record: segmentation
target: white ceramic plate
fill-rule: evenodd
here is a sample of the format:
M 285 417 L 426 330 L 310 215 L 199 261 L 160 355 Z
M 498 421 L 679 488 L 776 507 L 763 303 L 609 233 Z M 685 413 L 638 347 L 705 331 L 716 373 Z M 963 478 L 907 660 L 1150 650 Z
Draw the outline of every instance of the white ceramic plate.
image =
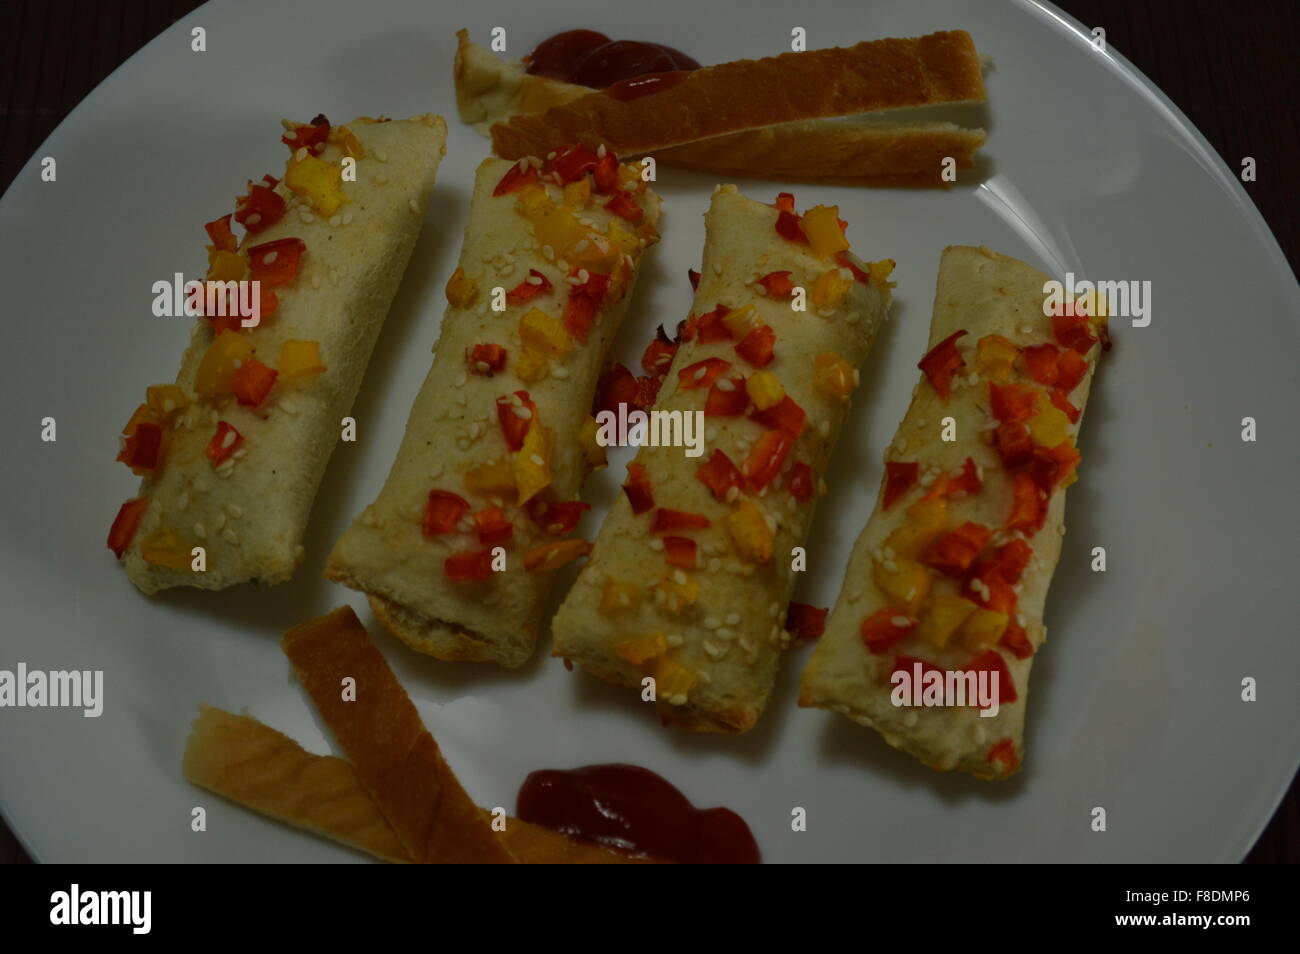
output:
M 198 701 L 248 711 L 319 752 L 331 746 L 275 643 L 282 630 L 347 601 L 373 624 L 361 598 L 320 578 L 327 549 L 382 484 L 429 360 L 484 141 L 456 120 L 450 71 L 456 27 L 484 41 L 491 26 L 506 26 L 513 56 L 554 32 L 580 26 L 675 45 L 706 63 L 783 52 L 796 25 L 815 47 L 964 27 L 996 65 L 988 77 L 989 177 L 948 193 L 797 187 L 800 206 L 837 202 L 863 257 L 898 259 L 893 325 L 877 342 L 816 523 L 800 599 L 827 606 L 837 595 L 846 554 L 874 502 L 883 450 L 905 409 L 925 344 L 939 253 L 946 244 L 984 244 L 1056 274 L 1152 281 L 1154 316 L 1149 328 L 1118 327 L 1086 416 L 1081 482 L 1070 491 L 1067 539 L 1047 612 L 1052 638 L 1034 666 L 1024 774 L 1000 786 L 931 772 L 838 715 L 795 708 L 795 683 L 806 651 L 793 651 L 760 726 L 740 739 L 666 732 L 644 705 L 545 656 L 518 673 L 425 659 L 370 627 L 470 793 L 484 805 L 508 807 L 530 769 L 626 760 L 660 771 L 700 805 L 729 805 L 751 824 L 767 861 L 1240 860 L 1265 823 L 1298 764 L 1300 644 L 1295 626 L 1298 294 L 1290 269 L 1240 184 L 1178 110 L 1117 54 L 1095 52 L 1071 19 L 1031 2 L 983 3 L 751 3 L 739 9 L 667 0 L 635 5 L 476 3 L 472 20 L 412 2 L 211 3 L 163 33 L 88 97 L 41 148 L 0 203 L 0 273 L 8 366 L 0 384 L 7 419 L 0 528 L 1 668 L 104 669 L 107 701 L 101 719 L 57 709 L 0 709 L 0 803 L 25 844 L 43 861 L 349 861 L 361 856 L 255 816 L 187 785 L 178 771 L 184 740 Z M 283 168 L 278 119 L 432 112 L 448 117 L 450 136 L 432 210 L 356 407 L 362 440 L 336 449 L 307 533 L 308 560 L 283 587 L 141 597 L 103 548 L 107 525 L 136 482 L 114 459 L 119 428 L 148 383 L 172 379 L 189 323 L 150 316 L 152 281 L 204 269 L 202 223 L 227 210 L 246 179 Z M 643 284 L 619 356 L 633 364 L 655 327 L 686 315 L 712 177 L 661 169 L 665 235 Z M 593 533 L 626 455 L 593 480 Z M 40 182 L 38 158 L 57 158 L 58 182 Z M 778 185 L 745 181 L 744 190 L 769 202 Z M 190 831 L 192 806 L 208 807 L 208 831 Z M 191 27 L 206 28 L 208 53 L 190 52 Z M 57 443 L 39 441 L 42 417 L 58 419 Z M 1088 554 L 1107 548 L 1109 572 L 1091 573 Z M 1258 679 L 1258 702 L 1240 701 L 1242 678 Z M 792 807 L 808 810 L 808 831 L 790 831 Z M 1244 416 L 1258 419 L 1258 441 L 1241 441 Z M 1108 832 L 1089 829 L 1095 806 L 1107 809 Z

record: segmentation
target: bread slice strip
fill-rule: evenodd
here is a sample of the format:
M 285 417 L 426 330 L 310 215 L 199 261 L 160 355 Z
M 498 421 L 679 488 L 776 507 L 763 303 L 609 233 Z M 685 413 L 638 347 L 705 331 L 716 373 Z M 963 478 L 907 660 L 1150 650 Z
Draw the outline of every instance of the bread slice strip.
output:
M 182 771 L 189 782 L 265 815 L 393 863 L 410 863 L 411 859 L 399 838 L 363 785 L 355 769 L 344 759 L 305 752 L 295 741 L 255 719 L 201 704 L 186 745 Z M 519 862 L 533 864 L 622 864 L 653 863 L 582 842 L 541 826 L 511 818 L 499 836 Z
M 448 863 L 514 863 L 514 859 L 457 781 L 430 733 L 422 724 L 417 710 L 350 607 L 344 607 L 294 628 L 284 635 L 281 645 L 316 706 L 356 770 L 361 781 L 396 832 L 409 855 L 417 862 Z M 344 680 L 354 680 L 355 702 L 345 699 Z
M 779 124 L 943 103 L 970 104 L 985 100 L 980 61 L 971 38 L 965 31 L 947 31 L 916 38 L 874 40 L 848 47 L 791 53 L 759 60 L 741 60 L 693 71 L 682 81 L 653 95 L 623 101 L 597 91 L 534 115 L 518 115 L 491 128 L 494 150 L 505 158 L 544 154 L 567 143 L 580 142 L 593 148 L 602 144 L 621 155 L 636 156 L 719 136 Z

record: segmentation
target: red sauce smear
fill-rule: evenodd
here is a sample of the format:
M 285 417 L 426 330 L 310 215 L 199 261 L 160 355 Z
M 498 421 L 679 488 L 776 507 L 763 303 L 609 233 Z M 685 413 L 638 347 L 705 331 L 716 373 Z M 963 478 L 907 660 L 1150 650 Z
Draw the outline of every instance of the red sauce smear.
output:
M 527 72 L 597 89 L 605 89 L 622 81 L 652 73 L 667 73 L 700 69 L 700 63 L 676 49 L 659 44 L 627 40 L 611 41 L 606 35 L 590 30 L 573 30 L 560 33 L 542 42 L 527 59 Z M 655 89 L 639 93 L 644 96 Z
M 530 773 L 518 792 L 516 817 L 604 847 L 679 863 L 708 864 L 760 864 L 759 849 L 746 822 L 727 808 L 698 809 L 666 779 L 646 769 L 626 764 L 603 764 L 568 770 L 541 770 Z
M 680 70 L 663 73 L 652 73 L 634 77 L 616 82 L 605 89 L 605 94 L 621 101 L 626 101 L 657 93 L 676 85 L 689 75 L 689 71 Z

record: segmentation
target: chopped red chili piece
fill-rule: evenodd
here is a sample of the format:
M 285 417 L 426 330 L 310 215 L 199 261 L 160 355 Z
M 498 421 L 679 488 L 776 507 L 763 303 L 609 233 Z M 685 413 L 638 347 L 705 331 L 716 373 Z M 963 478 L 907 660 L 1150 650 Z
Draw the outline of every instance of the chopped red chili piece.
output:
M 537 170 L 525 159 L 521 159 L 513 165 L 504 175 L 492 193 L 493 197 L 499 197 L 513 192 L 529 184 L 538 182 L 539 178 Z
M 794 439 L 801 435 L 806 425 L 806 412 L 787 394 L 776 404 L 762 411 L 754 411 L 749 417 L 764 427 L 784 431 Z
M 953 495 L 959 492 L 964 492 L 970 496 L 981 490 L 982 484 L 977 466 L 971 457 L 967 457 L 964 462 L 961 474 L 955 478 L 949 478 L 946 491 L 947 495 Z
M 644 216 L 644 212 L 629 193 L 619 192 L 602 207 L 627 221 L 634 223 L 640 222 Z
M 1052 315 L 1051 320 L 1054 334 L 1058 343 L 1079 353 L 1084 356 L 1099 339 L 1091 333 L 1091 325 L 1088 316 L 1076 312 L 1070 303 L 1066 303 L 1059 314 Z
M 470 505 L 466 500 L 453 492 L 435 489 L 429 492 L 422 523 L 422 534 L 428 537 L 455 532 L 460 518 L 469 511 Z
M 131 434 L 127 437 L 119 454 L 116 459 L 124 463 L 138 474 L 142 471 L 156 470 L 161 458 L 163 431 L 159 424 L 147 421 L 139 421 Z
M 688 269 L 688 278 L 693 290 L 698 290 L 701 274 L 700 272 L 693 269 Z
M 1088 366 L 1088 360 L 1071 348 L 1063 352 L 1058 360 L 1058 375 L 1057 386 L 1067 395 L 1079 385 L 1087 374 Z
M 492 546 L 506 543 L 511 539 L 514 527 L 502 508 L 496 507 L 491 507 L 473 514 L 479 542 L 485 546 Z
M 870 272 L 859 267 L 845 251 L 841 251 L 836 254 L 835 261 L 841 266 L 849 269 L 856 281 L 863 284 L 869 284 L 870 278 Z
M 919 478 L 919 462 L 914 462 L 887 461 L 885 465 L 886 472 L 885 483 L 882 500 L 882 509 L 886 510 L 912 487 L 916 484 Z
M 1056 345 L 1047 343 L 1039 345 L 1027 346 L 1021 349 L 1027 375 L 1038 383 L 1048 387 L 1055 386 L 1058 382 L 1060 372 L 1059 365 L 1059 356 L 1063 353 Z
M 627 465 L 628 481 L 622 487 L 627 497 L 633 513 L 640 514 L 654 507 L 654 498 L 648 477 L 642 465 L 634 461 Z
M 246 358 L 233 373 L 230 382 L 231 390 L 240 405 L 255 407 L 261 405 L 274 386 L 278 373 L 255 358 Z
M 999 641 L 999 645 L 1003 646 L 1018 659 L 1026 659 L 1034 655 L 1034 648 L 1023 627 L 1012 616 L 1002 636 Z
M 1031 535 L 1041 529 L 1046 517 L 1047 501 L 1044 493 L 1029 474 L 1018 472 L 1012 475 L 1013 505 L 1006 524 L 1007 530 L 1019 530 Z
M 639 389 L 636 377 L 621 363 L 614 362 L 608 365 L 600 377 L 593 405 L 593 413 L 604 411 L 611 411 L 616 413 L 620 404 L 625 405 L 630 408 L 637 406 Z
M 576 144 L 557 150 L 556 155 L 543 163 L 542 170 L 543 174 L 557 174 L 564 183 L 576 182 L 588 172 L 596 169 L 599 161 L 595 152 L 580 144 Z
M 519 305 L 527 302 L 539 295 L 548 293 L 553 290 L 553 286 L 543 273 L 535 269 L 529 269 L 529 276 L 513 289 L 507 292 L 507 304 L 512 305 Z
M 754 367 L 763 368 L 770 364 L 774 358 L 774 346 L 776 338 L 775 331 L 769 326 L 764 324 L 756 327 L 747 334 L 740 342 L 735 345 L 735 350 L 738 355 Z
M 706 400 L 704 411 L 705 416 L 736 416 L 743 414 L 748 404 L 748 395 L 745 389 L 745 379 L 741 377 L 720 378 L 712 384 Z
M 725 452 L 715 448 L 708 461 L 696 470 L 695 476 L 710 489 L 716 500 L 725 501 L 730 491 L 741 486 L 743 479 L 739 470 Z
M 955 372 L 966 364 L 956 345 L 957 339 L 968 333 L 964 330 L 959 330 L 933 347 L 917 365 L 924 372 L 932 385 L 941 398 L 946 399 L 950 394 L 951 380 Z
M 1013 679 L 1002 654 L 995 649 L 990 649 L 978 656 L 965 666 L 967 671 L 980 672 L 987 672 L 998 675 L 998 704 L 1003 705 L 1015 702 L 1018 698 Z
M 294 153 L 300 148 L 306 148 L 312 155 L 317 156 L 323 151 L 327 143 L 331 129 L 330 125 L 323 115 L 318 115 L 308 124 L 296 124 L 292 137 L 287 132 L 281 139 Z
M 695 540 L 689 538 L 676 536 L 668 536 L 664 538 L 665 556 L 668 565 L 684 569 L 692 569 L 696 567 L 697 553 L 697 545 Z
M 791 279 L 791 270 L 771 272 L 758 279 L 758 283 L 764 288 L 767 297 L 778 299 L 791 297 L 795 285 Z
M 447 557 L 444 563 L 444 571 L 448 579 L 454 582 L 481 581 L 489 578 L 492 571 L 492 553 L 490 549 L 461 552 Z
M 122 504 L 111 526 L 106 545 L 119 559 L 130 544 L 138 528 L 141 519 L 148 505 L 148 499 L 142 497 L 128 500 Z
M 674 531 L 707 528 L 711 525 L 711 521 L 704 515 L 661 507 L 657 507 L 651 521 L 650 533 L 670 533 Z
M 694 389 L 710 387 L 717 378 L 731 367 L 730 363 L 720 358 L 712 357 L 694 363 L 679 371 L 679 387 L 683 389 Z
M 1032 556 L 1032 548 L 1023 539 L 1015 538 L 998 547 L 993 553 L 993 563 L 1002 577 L 1009 583 L 1014 584 L 1018 582 L 1024 570 Z
M 567 331 L 580 341 L 585 342 L 596 312 L 604 302 L 609 286 L 609 276 L 588 271 L 587 281 L 580 285 L 571 285 L 563 319 Z M 570 270 L 570 277 L 580 277 L 583 269 L 576 267 Z
M 979 562 L 966 580 L 961 594 L 984 608 L 999 612 L 1012 613 L 1017 603 L 1017 595 L 1012 584 L 1003 577 L 997 563 L 986 559 Z
M 528 502 L 527 511 L 534 524 L 545 533 L 554 536 L 562 536 L 574 530 L 579 522 L 583 513 L 590 509 L 590 505 L 579 501 L 546 501 L 539 497 L 535 497 Z
M 922 562 L 950 576 L 963 577 L 994 533 L 990 528 L 971 522 L 966 522 L 935 541 L 926 551 Z
M 235 220 L 244 227 L 249 234 L 256 234 L 282 219 L 286 209 L 285 200 L 273 190 L 279 181 L 268 175 L 259 183 L 248 182 L 248 193 L 236 200 Z M 231 251 L 237 250 L 233 247 L 224 250 Z
M 786 212 L 795 212 L 795 198 L 793 194 L 784 192 L 778 194 L 774 204 L 778 210 Z
M 989 386 L 992 415 L 1001 423 L 1010 424 L 1027 420 L 1037 414 L 1037 397 L 1040 392 L 1028 386 L 1015 384 L 1000 385 L 990 380 Z
M 1019 422 L 1012 424 L 1001 424 L 995 431 L 996 446 L 1001 459 L 1005 466 L 1009 468 L 1016 467 L 1030 458 L 1034 447 L 1032 436 L 1025 425 Z
M 214 249 L 218 251 L 237 252 L 238 244 L 230 225 L 232 216 L 228 214 L 205 224 L 204 228 L 212 241 Z
M 781 237 L 798 244 L 808 244 L 808 240 L 802 229 L 800 222 L 801 217 L 792 212 L 781 210 L 775 224 L 775 229 Z
M 1076 448 L 1069 441 L 1065 441 L 1053 448 L 1035 447 L 1027 471 L 1034 483 L 1046 494 L 1050 494 L 1053 488 L 1074 470 L 1081 458 Z
M 219 421 L 214 435 L 205 449 L 205 453 L 215 468 L 233 455 L 244 442 L 244 437 L 231 425 L 224 421 Z
M 1081 416 L 1081 409 L 1074 406 L 1061 388 L 1053 388 L 1049 393 L 1050 402 L 1065 414 L 1071 423 L 1077 423 Z
M 499 424 L 508 449 L 513 452 L 520 450 L 530 427 L 536 415 L 536 408 L 527 390 L 514 391 L 514 401 L 509 395 L 502 395 L 496 399 L 496 404 Z
M 788 480 L 787 488 L 792 496 L 800 503 L 804 503 L 811 499 L 814 493 L 813 479 L 811 467 L 804 461 L 798 461 L 792 468 Z
M 284 285 L 292 281 L 298 273 L 300 260 L 306 245 L 301 239 L 292 237 L 272 241 L 248 248 L 250 275 L 251 279 L 261 282 L 264 288 Z
M 1014 742 L 1009 737 L 1001 740 L 993 745 L 989 750 L 986 760 L 992 763 L 996 762 L 1002 764 L 1006 772 L 1012 771 L 1019 766 L 1019 758 L 1015 750 Z
M 795 439 L 787 432 L 780 430 L 770 430 L 765 432 L 754 445 L 743 466 L 743 471 L 749 485 L 757 491 L 768 485 L 779 473 Z
M 883 653 L 902 641 L 914 631 L 919 622 L 893 608 L 885 607 L 864 618 L 860 628 L 860 635 L 867 649 L 874 654 Z M 899 656 L 897 660 L 907 660 L 911 661 L 911 657 Z M 898 661 L 893 668 L 898 669 Z M 910 672 L 910 664 L 906 667 Z
M 676 353 L 678 346 L 668 338 L 660 324 L 655 339 L 650 342 L 641 359 L 641 367 L 650 374 L 657 375 L 666 374 Z
M 731 310 L 727 305 L 719 304 L 713 310 L 698 317 L 695 327 L 701 344 L 724 340 L 730 340 L 732 336 L 730 331 L 722 320 Z
M 644 410 L 651 408 L 655 402 L 663 380 L 663 376 L 655 375 L 653 376 L 640 376 L 636 378 L 636 389 L 635 404 L 637 408 Z
M 607 151 L 604 156 L 598 158 L 593 170 L 594 190 L 597 194 L 608 194 L 618 189 L 618 159 L 613 153 Z
M 505 368 L 507 357 L 507 351 L 502 345 L 491 343 L 481 343 L 476 345 L 468 352 L 467 359 L 472 372 L 478 374 L 488 374 L 500 372 Z
M 803 641 L 809 641 L 819 638 L 824 632 L 828 609 L 797 602 L 792 602 L 788 605 L 785 623 L 785 628 L 793 638 Z

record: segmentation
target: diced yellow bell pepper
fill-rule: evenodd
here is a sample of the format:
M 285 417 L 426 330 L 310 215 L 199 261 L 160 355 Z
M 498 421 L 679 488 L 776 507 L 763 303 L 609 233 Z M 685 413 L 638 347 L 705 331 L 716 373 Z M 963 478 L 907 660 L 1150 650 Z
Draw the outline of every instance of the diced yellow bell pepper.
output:
M 751 304 L 747 304 L 729 312 L 722 319 L 723 324 L 738 343 L 740 341 L 760 324 L 755 307 Z
M 809 298 L 812 304 L 817 307 L 830 307 L 839 303 L 852 286 L 852 279 L 844 276 L 839 267 L 834 267 L 822 273 L 814 282 L 809 291 Z
M 940 595 L 936 596 L 920 621 L 917 631 L 918 636 L 937 648 L 944 649 L 952 635 L 978 608 L 974 602 L 955 595 Z
M 564 203 L 571 208 L 578 210 L 585 208 L 591 196 L 592 188 L 590 177 L 584 176 L 580 179 L 564 186 Z
M 504 458 L 470 467 L 465 473 L 465 487 L 472 492 L 491 497 L 513 498 L 517 492 L 514 466 L 511 460 Z
M 191 548 L 185 545 L 171 529 L 163 529 L 156 532 L 141 543 L 141 556 L 146 562 L 181 570 L 189 569 L 191 565 Z
M 931 575 L 927 568 L 918 562 L 897 554 L 893 559 L 874 560 L 873 578 L 877 586 L 888 598 L 891 604 L 905 611 L 908 616 L 918 617 L 929 595 L 931 584 Z
M 607 457 L 606 448 L 598 441 L 599 426 L 595 418 L 589 415 L 582 425 L 579 436 L 579 442 L 585 460 L 589 467 L 600 468 L 607 466 Z
M 639 237 L 625 230 L 615 222 L 611 222 L 607 229 L 607 236 L 610 242 L 622 253 L 635 255 L 641 246 Z
M 607 274 L 621 258 L 622 254 L 621 250 L 601 233 L 584 228 L 575 240 L 563 248 L 556 248 L 556 254 L 574 266 L 587 268 L 589 272 Z
M 832 397 L 842 399 L 851 395 L 855 387 L 853 368 L 844 358 L 832 352 L 822 352 L 814 358 L 814 385 L 819 391 Z
M 341 152 L 345 156 L 355 158 L 362 158 L 366 155 L 364 149 L 357 136 L 346 126 L 332 126 L 329 139 Z
M 147 404 L 161 417 L 169 420 L 189 406 L 190 400 L 183 390 L 179 386 L 172 384 L 151 386 L 147 388 Z
M 1003 336 L 994 334 L 981 337 L 977 344 L 974 366 L 976 372 L 981 376 L 1003 384 L 1010 380 L 1014 370 L 1015 363 L 1020 354 L 1020 348 Z
M 349 201 L 341 189 L 341 168 L 338 164 L 326 161 L 309 154 L 299 159 L 296 155 L 289 160 L 284 179 L 285 185 L 294 192 L 309 199 L 317 212 L 326 217 L 332 216 L 341 206 Z
M 243 362 L 253 357 L 254 349 L 245 336 L 233 331 L 227 331 L 218 335 L 211 343 L 205 352 L 195 376 L 195 391 L 201 397 L 222 397 L 230 393 L 230 383 L 233 375 Z
M 525 552 L 523 558 L 525 569 L 530 572 L 551 572 L 578 558 L 589 554 L 593 546 L 590 542 L 579 538 L 569 538 L 535 547 Z
M 320 358 L 318 342 L 289 339 L 283 342 L 280 353 L 278 371 L 281 380 L 293 380 L 311 377 L 324 371 L 325 367 Z
M 549 372 L 549 361 L 546 355 L 532 348 L 524 347 L 518 359 L 515 363 L 515 372 L 524 382 L 532 384 L 544 379 Z
M 1036 443 L 1048 448 L 1054 447 L 1070 438 L 1070 423 L 1067 415 L 1040 394 L 1038 398 L 1038 412 L 1025 423 Z
M 515 482 L 518 492 L 518 503 L 521 507 L 552 482 L 550 465 L 553 437 L 551 429 L 534 420 L 525 437 L 522 446 L 514 458 L 514 470 Z
M 683 704 L 698 678 L 695 673 L 674 661 L 666 655 L 661 655 L 656 662 L 654 674 L 656 686 L 656 697 L 672 704 Z
M 656 602 L 671 614 L 678 614 L 697 601 L 701 588 L 699 582 L 680 569 L 671 571 L 656 584 L 655 589 L 663 597 L 656 596 Z
M 771 371 L 757 371 L 747 378 L 745 384 L 746 392 L 758 410 L 765 410 L 780 403 L 785 395 L 785 390 L 778 377 Z
M 208 253 L 209 268 L 205 278 L 210 281 L 240 281 L 245 279 L 249 271 L 247 259 L 239 253 L 215 249 L 210 249 Z
M 948 502 L 943 496 L 929 499 L 922 498 L 910 506 L 906 512 L 906 521 L 889 535 L 884 545 L 902 557 L 917 558 L 936 540 L 945 532 L 948 522 Z
M 965 621 L 961 631 L 961 638 L 964 645 L 971 650 L 984 650 L 996 645 L 1001 638 L 1009 623 L 1009 614 L 983 608 L 977 608 Z
M 466 275 L 463 268 L 458 267 L 448 281 L 445 290 L 447 301 L 454 307 L 463 309 L 471 306 L 476 301 L 479 290 L 477 282 L 472 278 Z
M 534 183 L 526 186 L 520 190 L 517 196 L 514 207 L 517 212 L 531 221 L 541 217 L 555 208 L 555 204 L 549 197 L 546 190 L 543 186 Z
M 811 252 L 820 258 L 827 258 L 840 251 L 848 250 L 849 244 L 839 224 L 837 206 L 824 206 L 818 205 L 804 214 L 800 223 L 804 234 L 808 239 Z
M 553 356 L 562 356 L 572 349 L 572 341 L 562 322 L 549 316 L 539 308 L 532 308 L 521 317 L 519 331 L 521 339 L 526 349 L 530 348 L 544 355 Z
M 662 633 L 653 633 L 616 642 L 613 647 L 616 654 L 631 664 L 639 666 L 652 659 L 663 654 L 667 649 L 666 636 Z
M 600 611 L 606 615 L 612 615 L 619 612 L 636 608 L 641 603 L 644 594 L 641 585 L 611 579 L 607 579 L 603 585 L 600 606 Z
M 534 226 L 534 231 L 539 248 L 549 247 L 558 256 L 585 236 L 586 230 L 569 209 L 562 207 L 556 207 L 530 218 Z
M 735 508 L 725 518 L 725 526 L 738 553 L 749 562 L 757 564 L 767 563 L 771 558 L 773 553 L 774 534 L 762 512 L 747 498 L 742 498 Z
M 896 264 L 895 260 L 886 259 L 876 262 L 868 263 L 871 284 L 883 287 L 894 287 L 888 280 L 894 269 Z

